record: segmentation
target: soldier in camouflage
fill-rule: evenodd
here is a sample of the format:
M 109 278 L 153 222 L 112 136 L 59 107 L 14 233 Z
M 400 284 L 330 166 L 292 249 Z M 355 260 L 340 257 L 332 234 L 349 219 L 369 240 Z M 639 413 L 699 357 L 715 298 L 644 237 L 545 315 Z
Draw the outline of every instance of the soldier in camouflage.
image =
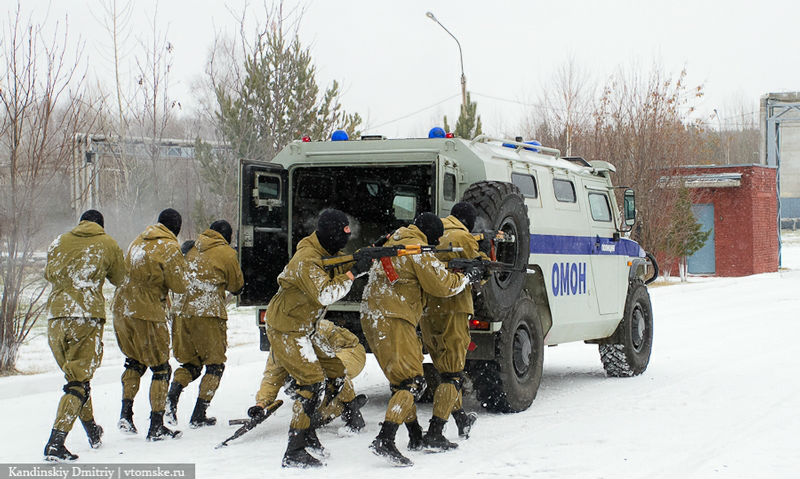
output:
M 317 329 L 313 337 L 316 343 L 322 350 L 332 352 L 341 360 L 345 367 L 346 378 L 341 391 L 335 398 L 325 398 L 312 419 L 312 426 L 326 424 L 341 415 L 349 432 L 356 433 L 363 429 L 365 423 L 360 411 L 367 399 L 364 394 L 356 395 L 352 380 L 363 370 L 366 360 L 366 353 L 357 336 L 345 328 L 340 327 L 325 319 L 320 319 L 317 324 Z M 265 414 L 265 408 L 276 400 L 280 388 L 284 386 L 289 378 L 287 371 L 276 363 L 270 353 L 256 397 L 256 405 L 248 409 L 248 416 L 255 418 Z M 287 389 L 297 388 L 295 384 L 288 384 Z
M 168 296 L 169 291 L 180 294 L 186 292 L 186 264 L 177 240 L 182 221 L 179 213 L 171 208 L 160 212 L 157 224 L 149 226 L 129 246 L 126 261 L 129 277 L 118 289 L 113 302 L 114 326 L 119 347 L 126 358 L 122 378 L 123 390 L 122 407 L 118 427 L 123 432 L 136 434 L 137 430 L 133 422 L 133 400 L 139 388 L 141 377 L 149 367 L 152 372 L 150 391 L 151 414 L 147 440 L 152 441 L 180 437 L 181 433 L 167 428 L 163 423 L 166 399 L 171 372 L 169 363 L 170 351 L 170 332 L 167 324 Z
M 473 307 L 471 286 L 467 286 L 463 291 L 446 299 L 430 295 L 426 295 L 426 303 L 420 323 L 423 343 L 442 380 L 434 392 L 433 413 L 428 430 L 423 439 L 427 448 L 442 449 L 451 449 L 458 446 L 445 438 L 442 432 L 451 412 L 457 424 L 460 437 L 468 437 L 470 429 L 478 415 L 474 413 L 467 413 L 463 410 L 461 393 L 467 349 L 470 343 L 469 320 L 474 312 Z M 458 202 L 451 210 L 451 215 L 442 220 L 444 229 L 440 244 L 460 248 L 461 251 L 437 253 L 437 258 L 445 264 L 450 260 L 456 258 L 475 259 L 473 258 L 490 259 L 479 250 L 478 243 L 470 232 L 474 226 L 477 211 L 470 203 Z
M 483 273 L 473 268 L 466 275 L 450 272 L 431 252 L 418 255 L 391 257 L 389 263 L 382 262 L 371 269 L 368 283 L 364 291 L 361 309 L 361 325 L 370 347 L 389 382 L 392 394 L 380 432 L 369 448 L 395 466 L 411 466 L 413 462 L 398 451 L 395 444 L 395 436 L 400 424 L 405 424 L 410 436 L 409 449 L 420 449 L 424 446 L 421 426 L 417 419 L 415 402 L 425 389 L 422 346 L 416 331 L 422 312 L 424 294 L 441 297 L 449 297 L 462 292 L 470 282 L 479 280 Z M 442 221 L 432 213 L 422 213 L 415 219 L 414 224 L 397 230 L 384 246 L 420 244 L 438 244 L 443 231 Z
M 230 247 L 232 228 L 226 220 L 219 220 L 214 222 L 203 232 L 186 253 L 188 283 L 186 292 L 181 299 L 181 306 L 173 323 L 172 334 L 174 356 L 182 364 L 176 371 L 168 393 L 165 417 L 170 424 L 177 424 L 177 404 L 182 391 L 191 382 L 199 377 L 204 365 L 205 373 L 200 383 L 198 398 L 190 420 L 190 427 L 202 427 L 216 424 L 216 418 L 206 416 L 206 411 L 219 385 L 225 367 L 227 343 L 226 291 L 237 295 L 245 285 L 235 250 Z
M 298 242 L 295 253 L 278 277 L 279 289 L 267 307 L 267 334 L 271 347 L 270 355 L 278 365 L 287 371 L 297 385 L 287 448 L 282 461 L 282 467 L 319 467 L 323 463 L 306 451 L 307 446 L 313 451 L 323 451 L 312 426 L 311 418 L 319 406 L 326 388 L 331 399 L 338 395 L 345 382 L 345 366 L 337 356 L 320 348 L 313 338 L 319 320 L 323 318 L 328 306 L 345 296 L 351 288 L 354 278 L 368 270 L 372 260 L 358 261 L 347 273 L 333 274 L 324 269 L 321 258 L 337 254 L 347 243 L 351 234 L 347 216 L 339 210 L 328 209 L 321 212 L 318 219 L 316 231 Z
M 90 381 L 102 358 L 103 348 L 102 336 L 105 320 L 105 302 L 102 290 L 106 278 L 116 287 L 124 281 L 126 271 L 122 252 L 116 241 L 105 233 L 103 215 L 95 210 L 88 210 L 82 214 L 79 225 L 69 232 L 58 237 L 49 247 L 45 275 L 52 288 L 47 301 L 48 319 L 48 341 L 54 357 L 65 376 L 67 382 L 63 389 L 50 438 L 44 450 L 45 460 L 58 462 L 75 460 L 79 457 L 65 448 L 64 441 L 76 418 L 80 417 L 91 447 L 100 447 L 103 430 L 94 420 L 92 403 L 90 395 Z

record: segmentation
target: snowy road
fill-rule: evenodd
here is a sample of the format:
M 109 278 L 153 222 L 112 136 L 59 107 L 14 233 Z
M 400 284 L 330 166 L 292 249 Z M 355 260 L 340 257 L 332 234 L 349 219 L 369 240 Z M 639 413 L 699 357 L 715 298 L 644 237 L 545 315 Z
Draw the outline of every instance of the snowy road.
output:
M 595 345 L 564 344 L 545 351 L 544 375 L 538 397 L 530 409 L 519 414 L 498 415 L 482 412 L 473 397 L 466 401 L 467 409 L 482 413 L 469 441 L 459 441 L 459 449 L 444 454 L 407 453 L 417 465 L 409 469 L 390 468 L 366 449 L 375 435 L 389 397 L 388 387 L 372 356 L 355 386 L 371 398 L 364 411 L 369 426 L 357 437 L 337 437 L 338 421 L 320 432 L 320 438 L 331 454 L 326 468 L 319 472 L 283 470 L 279 465 L 285 447 L 290 408 L 284 405 L 272 419 L 228 447 L 217 451 L 212 447 L 234 431 L 225 424 L 229 418 L 241 417 L 253 401 L 266 354 L 259 351 L 250 310 L 242 310 L 232 321 L 233 346 L 222 385 L 208 412 L 221 420 L 217 426 L 200 430 L 184 429 L 183 439 L 152 444 L 144 442 L 149 406 L 146 395 L 149 373 L 135 404 L 135 421 L 141 433 L 137 437 L 123 436 L 114 428 L 119 413 L 121 358 L 113 342 L 106 341 L 107 355 L 92 385 L 97 420 L 106 430 L 103 449 L 91 450 L 79 423 L 67 439 L 67 446 L 85 462 L 195 462 L 198 477 L 342 477 L 365 473 L 365 477 L 629 477 L 704 476 L 751 477 L 755 475 L 797 477 L 800 469 L 800 358 L 796 342 L 800 334 L 800 237 L 784 238 L 784 271 L 740 278 L 692 278 L 692 283 L 650 288 L 656 323 L 653 354 L 648 371 L 638 378 L 606 379 Z M 40 462 L 64 381 L 40 338 L 24 348 L 19 366 L 52 371 L 31 375 L 0 378 L 0 423 L 3 429 L 0 462 Z M 183 394 L 179 418 L 185 427 L 196 395 L 197 382 Z M 430 405 L 420 405 L 420 417 L 425 424 L 431 413 Z M 406 433 L 400 429 L 398 444 L 405 454 Z M 458 441 L 452 420 L 446 436 Z

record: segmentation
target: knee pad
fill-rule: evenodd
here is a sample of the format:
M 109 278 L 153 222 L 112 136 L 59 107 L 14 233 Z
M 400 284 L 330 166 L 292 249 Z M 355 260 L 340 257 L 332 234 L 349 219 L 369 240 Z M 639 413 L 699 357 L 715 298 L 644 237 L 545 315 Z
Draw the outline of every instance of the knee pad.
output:
M 206 373 L 212 375 L 216 375 L 214 376 L 220 377 L 222 376 L 225 368 L 225 364 L 209 364 L 211 365 L 206 365 Z
M 72 395 L 76 397 L 80 400 L 82 405 L 85 404 L 89 397 L 90 389 L 88 382 L 70 381 L 63 386 L 63 391 L 67 394 Z
M 185 363 L 180 365 L 189 372 L 192 381 L 196 380 L 201 374 L 202 366 L 190 363 Z
M 322 395 L 325 390 L 325 381 L 320 382 L 309 385 L 297 386 L 297 400 L 299 400 L 303 408 L 304 413 L 310 417 L 311 417 L 321 402 Z
M 141 376 L 146 372 L 147 368 L 145 365 L 136 360 L 132 358 L 126 358 L 124 364 L 125 369 L 133 370 L 135 372 L 140 376 Z
M 337 397 L 344 387 L 346 378 L 343 376 L 341 377 L 331 378 L 327 378 L 325 382 L 326 384 L 326 389 L 330 399 Z
M 408 390 L 413 396 L 415 401 L 419 401 L 423 394 L 426 388 L 426 384 L 425 380 L 423 376 L 415 376 L 415 377 L 404 380 L 399 385 L 391 387 L 393 393 L 399 390 Z
M 167 362 L 150 368 L 153 374 L 152 379 L 154 381 L 169 381 L 171 374 L 171 365 Z
M 443 383 L 449 383 L 454 385 L 457 391 L 461 391 L 463 386 L 463 380 L 464 382 L 463 376 L 461 372 L 457 372 L 455 373 L 440 373 L 441 381 Z

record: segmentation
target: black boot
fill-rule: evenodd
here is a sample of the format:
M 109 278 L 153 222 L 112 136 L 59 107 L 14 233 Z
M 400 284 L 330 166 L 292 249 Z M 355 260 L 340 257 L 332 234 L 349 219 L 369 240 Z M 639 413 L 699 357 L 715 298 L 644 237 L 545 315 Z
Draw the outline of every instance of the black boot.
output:
M 443 430 L 447 421 L 437 417 L 433 416 L 430 421 L 428 430 L 423 439 L 427 449 L 435 451 L 443 451 L 457 448 L 458 445 L 446 439 L 443 435 Z
M 409 437 L 408 449 L 414 451 L 422 450 L 424 447 L 423 435 L 423 431 L 417 419 L 412 422 L 406 422 L 405 425 L 408 431 Z
M 170 386 L 167 397 L 165 416 L 167 423 L 171 425 L 177 425 L 177 409 L 179 398 L 184 388 L 180 383 L 173 381 Z
M 363 429 L 366 425 L 360 410 L 367 402 L 367 396 L 363 394 L 359 394 L 351 401 L 343 404 L 342 417 L 345 422 L 346 427 L 351 431 L 356 433 Z
M 177 430 L 173 431 L 163 425 L 164 411 L 159 412 L 151 412 L 150 417 L 150 427 L 146 439 L 148 441 L 159 441 L 165 439 L 176 439 L 182 437 L 182 432 Z
M 305 435 L 305 449 L 313 455 L 318 458 L 325 458 L 329 457 L 329 453 L 322 445 L 317 436 L 316 432 L 314 428 L 307 428 Z
M 122 432 L 130 434 L 137 434 L 138 432 L 133 422 L 133 399 L 122 399 L 122 407 L 120 415 L 120 419 L 118 423 L 118 427 Z
M 102 440 L 103 430 L 101 426 L 97 425 L 93 418 L 92 420 L 86 421 L 81 421 L 84 428 L 85 429 L 90 446 L 95 449 L 100 447 L 102 444 Z
M 287 448 L 282 460 L 282 467 L 296 467 L 301 468 L 320 467 L 324 464 L 308 453 L 305 449 L 307 430 L 301 429 L 290 429 Z
M 209 405 L 210 401 L 198 398 L 190 420 L 190 427 L 197 428 L 207 426 L 212 426 L 216 424 L 216 418 L 206 416 L 206 411 Z
M 401 454 L 396 447 L 395 442 L 395 437 L 399 424 L 393 423 L 388 421 L 384 421 L 381 426 L 381 430 L 376 438 L 369 447 L 375 455 L 385 458 L 390 464 L 401 467 L 413 466 L 413 462 L 409 459 Z
M 466 413 L 462 408 L 453 412 L 452 415 L 457 425 L 459 436 L 465 439 L 468 439 L 472 425 L 476 422 L 478 415 L 474 412 Z
M 71 462 L 77 460 L 78 456 L 72 453 L 63 445 L 67 434 L 66 432 L 53 429 L 50 437 L 44 449 L 44 460 L 51 462 Z

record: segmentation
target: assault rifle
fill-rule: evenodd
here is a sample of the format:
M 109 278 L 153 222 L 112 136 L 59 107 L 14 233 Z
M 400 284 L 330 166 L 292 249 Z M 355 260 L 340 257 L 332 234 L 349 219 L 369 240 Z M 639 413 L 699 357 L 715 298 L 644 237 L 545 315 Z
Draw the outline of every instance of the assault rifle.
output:
M 479 232 L 473 233 L 473 238 L 477 241 L 481 241 L 485 239 L 495 242 L 509 242 L 511 243 L 515 242 L 515 237 L 512 233 L 507 233 L 501 230 L 497 231 L 489 231 Z
M 330 269 L 343 264 L 356 261 L 363 258 L 377 259 L 426 253 L 457 252 L 463 251 L 463 248 L 457 247 L 441 248 L 431 245 L 420 245 L 401 245 L 374 247 L 364 247 L 349 255 L 345 255 L 326 257 L 322 259 L 324 269 Z
M 473 267 L 485 272 L 515 272 L 534 273 L 534 271 L 525 267 L 518 268 L 510 264 L 494 261 L 479 259 L 480 258 L 472 259 L 457 258 L 448 261 L 447 267 L 452 270 L 461 272 L 466 271 Z
M 234 419 L 229 421 L 229 425 L 241 425 L 232 435 L 214 448 L 217 449 L 227 446 L 229 442 L 235 440 L 248 432 L 257 426 L 271 415 L 283 404 L 283 400 L 277 400 L 264 408 L 264 414 L 246 419 Z

